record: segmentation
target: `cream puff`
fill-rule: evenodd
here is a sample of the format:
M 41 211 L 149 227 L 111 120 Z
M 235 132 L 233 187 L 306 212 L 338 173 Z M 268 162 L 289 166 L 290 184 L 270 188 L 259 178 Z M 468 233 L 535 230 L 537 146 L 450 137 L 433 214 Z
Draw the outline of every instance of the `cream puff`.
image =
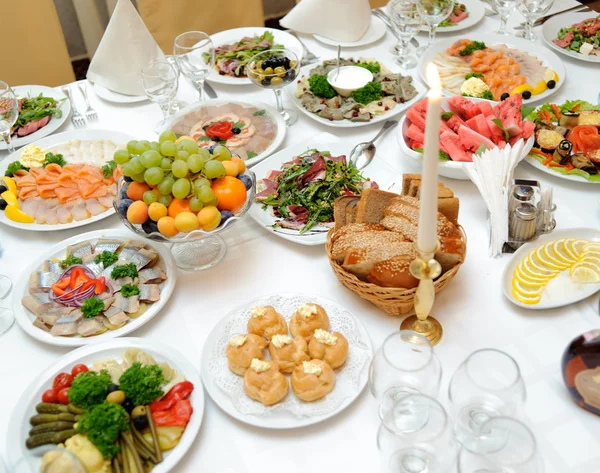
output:
M 323 360 L 327 363 L 334 369 L 341 367 L 346 361 L 348 354 L 348 341 L 341 333 L 337 332 L 332 333 L 318 328 L 315 332 L 308 345 L 308 352 L 311 358 L 316 359 Z
M 293 315 L 290 321 L 290 332 L 294 337 L 299 335 L 303 337 L 308 341 L 312 336 L 315 330 L 319 329 L 328 330 L 329 328 L 329 320 L 326 312 L 320 305 L 314 304 L 301 304 Z
M 252 333 L 270 340 L 274 335 L 278 334 L 287 335 L 288 331 L 287 324 L 283 316 L 277 312 L 272 306 L 260 306 L 251 308 L 251 316 L 247 323 L 248 332 Z
M 296 365 L 304 361 L 308 361 L 310 358 L 308 354 L 308 346 L 306 341 L 303 337 L 297 336 L 293 338 L 287 335 L 283 335 L 277 334 L 272 337 L 269 347 L 269 352 L 272 359 L 278 362 L 280 371 L 288 374 L 292 372 Z
M 254 334 L 247 334 L 245 335 L 239 335 L 232 337 L 227 346 L 226 353 L 230 370 L 237 375 L 243 376 L 250 365 L 253 359 L 264 359 L 264 350 L 269 343 L 264 338 Z
M 331 366 L 322 360 L 312 360 L 310 361 L 305 361 L 301 364 L 297 365 L 291 376 L 291 382 L 292 388 L 297 397 L 302 400 L 308 402 L 315 401 L 324 397 L 333 390 L 335 383 L 335 374 Z
M 280 373 L 278 363 L 273 360 L 260 360 L 256 358 L 252 360 L 244 376 L 244 389 L 246 393 L 250 398 L 259 402 L 266 406 L 270 406 L 278 403 L 286 396 L 289 390 L 288 382 L 285 376 Z

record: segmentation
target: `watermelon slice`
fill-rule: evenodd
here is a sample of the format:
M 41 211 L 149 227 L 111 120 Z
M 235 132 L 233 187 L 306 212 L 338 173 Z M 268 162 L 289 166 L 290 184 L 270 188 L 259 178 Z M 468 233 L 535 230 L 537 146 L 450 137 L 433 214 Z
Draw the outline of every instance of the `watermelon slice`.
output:
M 411 124 L 408 129 L 405 136 L 412 140 L 423 143 L 425 138 L 424 137 L 424 132 L 417 125 L 413 124 Z
M 445 132 L 440 135 L 440 147 L 450 156 L 453 161 L 464 162 L 472 162 L 472 153 L 467 152 L 461 142 L 460 136 L 455 133 L 451 132 Z M 464 127 L 462 128 L 469 129 Z
M 476 152 L 482 144 L 487 148 L 491 149 L 495 147 L 495 145 L 491 140 L 479 133 L 465 126 L 460 125 L 459 129 L 458 134 L 461 144 L 464 149 L 472 152 Z
M 464 97 L 456 95 L 448 98 L 447 101 L 451 111 L 458 115 L 461 119 L 465 120 L 472 117 L 467 115 L 467 110 L 471 108 L 472 102 Z
M 410 140 L 409 138 L 408 142 L 408 146 L 412 149 L 414 150 L 419 148 L 422 149 L 423 149 L 424 145 L 423 142 L 419 142 L 414 140 Z
M 410 121 L 412 125 L 413 124 L 423 131 L 425 130 L 425 122 L 426 124 L 425 115 L 425 111 L 421 112 L 420 110 L 416 109 L 416 105 L 407 111 L 407 117 Z
M 535 122 L 527 121 L 522 121 L 521 125 L 523 138 L 526 140 L 530 138 L 533 133 L 535 129 Z
M 481 101 L 483 102 L 478 102 L 477 105 L 482 114 L 487 117 L 488 116 L 494 114 L 492 106 L 489 102 L 485 102 Z
M 459 125 L 466 125 L 466 122 L 460 118 L 458 114 L 455 113 L 451 118 L 446 121 L 446 125 L 455 132 L 458 132 L 458 129 Z
M 492 121 L 497 118 L 492 114 L 486 117 L 486 120 L 491 137 L 491 139 L 498 147 L 503 148 L 506 144 L 506 143 L 503 131 Z
M 522 103 L 522 98 L 520 94 L 514 94 L 514 95 L 505 100 L 498 103 L 494 108 L 494 113 L 502 122 L 505 129 L 512 138 L 520 133 L 521 133 L 522 117 L 521 113 Z

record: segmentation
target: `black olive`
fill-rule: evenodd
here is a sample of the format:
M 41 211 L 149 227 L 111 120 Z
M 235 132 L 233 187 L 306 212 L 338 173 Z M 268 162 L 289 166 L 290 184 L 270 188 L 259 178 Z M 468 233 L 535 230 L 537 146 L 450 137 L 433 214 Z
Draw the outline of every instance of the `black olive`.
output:
M 133 418 L 133 422 L 136 429 L 140 431 L 145 429 L 149 426 L 148 419 L 146 416 L 138 416 Z
M 122 178 L 126 181 L 124 182 L 133 182 L 133 179 L 131 177 L 125 176 Z
M 500 98 L 501 101 L 503 101 L 509 98 L 510 96 L 510 94 L 508 93 L 503 93 Z
M 0 194 L 1 194 L 6 191 L 8 190 L 6 186 L 2 185 L 0 185 Z
M 131 400 L 127 399 L 122 403 L 122 407 L 129 413 L 133 410 L 135 406 L 133 402 Z
M 265 77 L 261 82 L 262 85 L 265 86 L 270 86 L 271 84 L 271 78 L 269 77 Z
M 109 394 L 115 391 L 119 390 L 119 386 L 115 384 L 112 384 L 108 386 L 107 390 L 107 394 Z
M 232 133 L 235 134 L 239 134 L 241 131 L 241 129 L 237 127 L 235 127 L 232 129 Z
M 4 199 L 0 199 L 0 210 L 4 210 L 7 206 L 8 205 L 6 201 Z
M 553 80 L 551 80 L 547 82 L 547 86 L 550 90 L 551 89 L 555 88 L 556 84 L 557 83 Z
M 209 126 L 209 125 L 205 125 L 203 128 L 204 132 Z
M 525 91 L 522 93 L 522 97 L 523 99 L 527 99 L 531 98 L 531 94 L 532 95 L 530 91 Z

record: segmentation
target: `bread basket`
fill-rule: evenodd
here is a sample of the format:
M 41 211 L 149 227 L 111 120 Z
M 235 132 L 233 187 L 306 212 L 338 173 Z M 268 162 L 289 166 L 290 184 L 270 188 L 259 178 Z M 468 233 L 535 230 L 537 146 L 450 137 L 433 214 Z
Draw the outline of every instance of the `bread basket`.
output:
M 414 300 L 416 288 L 409 289 L 384 287 L 360 280 L 355 275 L 345 271 L 332 257 L 332 238 L 336 229 L 331 229 L 327 234 L 326 247 L 327 255 L 331 266 L 334 273 L 340 282 L 349 289 L 360 297 L 372 303 L 385 312 L 390 315 L 397 316 L 402 316 L 412 311 L 414 307 Z M 462 263 L 455 266 L 440 277 L 434 281 L 435 292 L 437 293 L 446 287 L 460 269 Z M 458 228 L 466 249 L 467 241 L 466 234 L 463 228 L 459 224 Z M 463 262 L 466 257 L 466 250 L 465 255 Z

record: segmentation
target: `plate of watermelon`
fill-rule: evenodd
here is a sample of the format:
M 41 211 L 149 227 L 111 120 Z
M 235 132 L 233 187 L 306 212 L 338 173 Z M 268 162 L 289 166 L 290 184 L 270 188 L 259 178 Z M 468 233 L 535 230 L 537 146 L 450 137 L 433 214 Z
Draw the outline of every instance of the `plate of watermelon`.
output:
M 440 128 L 440 152 L 439 175 L 455 179 L 469 179 L 463 167 L 472 165 L 472 156 L 482 145 L 490 149 L 496 147 L 504 148 L 507 143 L 513 144 L 520 139 L 526 140 L 521 159 L 525 158 L 533 146 L 535 123 L 530 121 L 524 121 L 521 114 L 522 98 L 519 93 L 499 103 L 479 99 L 454 96 L 442 99 L 442 120 Z M 412 106 L 401 120 L 398 129 L 398 140 L 404 154 L 415 160 L 422 160 L 422 152 L 426 119 L 427 98 Z

